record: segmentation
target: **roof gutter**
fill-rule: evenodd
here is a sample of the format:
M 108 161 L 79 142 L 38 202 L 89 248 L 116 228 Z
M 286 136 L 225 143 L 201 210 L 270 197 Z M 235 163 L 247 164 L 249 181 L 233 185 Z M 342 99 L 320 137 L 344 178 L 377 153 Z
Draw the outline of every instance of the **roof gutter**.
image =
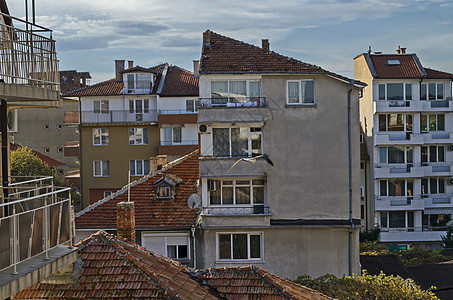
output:
M 165 63 L 165 66 L 162 72 L 162 76 L 158 87 L 157 94 L 161 94 L 161 93 L 163 90 L 168 70 L 168 63 Z
M 350 78 L 350 87 L 348 91 L 348 118 L 347 116 L 348 124 L 348 174 L 349 180 L 348 178 L 349 194 L 349 221 L 351 228 L 349 232 L 348 239 L 348 268 L 349 276 L 352 276 L 352 235 L 354 231 L 354 226 L 352 212 L 352 158 L 351 135 L 351 92 L 353 91 L 355 80 Z

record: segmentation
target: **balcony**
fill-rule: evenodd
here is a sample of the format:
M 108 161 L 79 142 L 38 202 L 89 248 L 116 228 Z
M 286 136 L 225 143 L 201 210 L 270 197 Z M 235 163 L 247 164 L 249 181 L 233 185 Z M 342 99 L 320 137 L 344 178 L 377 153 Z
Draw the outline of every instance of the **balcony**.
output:
M 425 205 L 425 201 L 424 201 L 419 194 L 418 196 L 375 196 L 375 211 L 401 210 L 423 210 Z
M 414 112 L 419 112 L 423 111 L 424 107 L 422 102 L 420 101 L 397 100 L 390 100 L 388 101 L 380 100 L 378 101 L 374 101 L 374 110 L 376 113 L 380 113 L 389 112 L 389 113 L 396 112 L 405 112 L 409 111 Z
M 220 108 L 224 107 L 233 108 L 260 107 L 264 107 L 267 106 L 265 97 L 241 97 L 233 98 L 218 97 L 214 98 L 200 98 L 199 108 Z
M 433 176 L 436 177 L 451 176 L 452 172 L 452 168 L 453 162 L 423 162 L 421 164 L 423 171 L 425 177 L 429 177 Z
M 197 111 L 193 112 L 188 112 L 184 110 L 159 110 L 159 112 L 158 121 L 159 125 L 166 124 L 180 124 L 182 125 L 187 124 L 197 124 L 198 118 L 198 113 Z
M 137 94 L 135 95 L 144 94 L 150 94 L 152 90 L 153 86 L 151 79 L 146 79 L 148 80 L 142 80 L 126 81 L 123 90 L 122 94 Z
M 424 143 L 424 137 L 420 134 L 414 134 L 409 132 L 405 132 L 401 131 L 402 132 L 387 132 L 383 133 L 378 131 L 374 136 L 374 145 L 401 145 L 405 144 L 410 145 L 420 145 Z
M 412 163 L 408 164 L 402 163 L 404 164 L 392 164 L 376 163 L 374 166 L 374 174 L 375 178 L 420 178 L 425 176 L 424 170 L 419 163 L 417 164 Z
M 421 101 L 423 104 L 423 111 L 452 111 L 453 109 L 453 102 L 450 97 L 450 99 L 444 100 L 433 100 Z
M 198 140 L 183 140 L 179 142 L 167 141 L 161 141 L 159 146 L 158 149 L 158 154 L 160 155 L 175 156 L 179 156 L 184 155 L 193 151 L 197 149 L 198 147 Z
M 43 279 L 76 260 L 77 254 L 72 246 L 72 228 L 70 188 L 61 188 L 52 186 L 52 177 L 26 178 L 12 178 L 21 181 L 10 184 L 8 188 L 9 197 L 0 206 L 0 284 L 3 288 L 0 292 L 0 298 L 9 297 L 22 289 Z
M 429 242 L 441 242 L 441 236 L 446 234 L 445 227 L 440 227 L 436 228 L 425 226 L 423 227 L 393 228 L 381 228 L 381 231 L 379 235 L 379 241 L 382 242 L 392 243 Z
M 212 207 L 214 206 L 206 207 L 202 208 L 202 214 L 206 215 L 217 216 L 226 216 L 249 215 L 269 215 L 269 207 L 260 204 L 256 204 L 251 206 L 220 206 Z
M 452 200 L 453 194 L 444 193 L 442 194 L 429 194 L 423 195 L 423 196 L 425 203 L 425 208 L 452 208 Z
M 114 123 L 154 123 L 158 121 L 157 114 L 157 110 L 150 110 L 146 112 L 138 113 L 132 113 L 128 110 L 114 110 L 103 113 L 96 113 L 92 111 L 81 111 L 81 123 L 84 124 Z

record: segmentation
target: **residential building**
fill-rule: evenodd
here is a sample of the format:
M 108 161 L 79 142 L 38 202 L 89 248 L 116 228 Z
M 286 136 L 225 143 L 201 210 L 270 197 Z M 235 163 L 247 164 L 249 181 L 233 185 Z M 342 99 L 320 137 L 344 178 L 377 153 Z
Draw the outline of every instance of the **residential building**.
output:
M 16 108 L 55 107 L 61 106 L 59 91 L 58 62 L 51 30 L 35 23 L 10 16 L 6 1 L 0 0 L 0 51 L 2 59 L 0 70 L 0 127 L 2 148 L 1 152 L 0 221 L 0 298 L 5 299 L 41 280 L 76 260 L 75 252 L 71 245 L 72 235 L 70 218 L 71 212 L 71 201 L 66 195 L 69 189 L 54 187 L 52 183 L 52 177 L 33 177 L 11 178 L 9 170 L 9 152 L 8 115 L 14 116 Z M 34 2 L 32 16 L 34 20 Z M 10 117 L 10 129 L 13 122 Z
M 75 215 L 76 237 L 77 241 L 84 239 L 101 229 L 120 235 L 121 228 L 117 231 L 117 211 L 123 210 L 117 204 L 130 201 L 134 203 L 135 216 L 133 225 L 136 242 L 147 249 L 179 261 L 190 266 L 194 266 L 194 255 L 196 248 L 194 243 L 195 233 L 195 227 L 198 215 L 198 208 L 189 208 L 187 201 L 192 194 L 197 193 L 197 184 L 199 177 L 198 149 L 169 163 L 164 161 L 153 164 L 154 168 L 149 174 L 117 191 L 111 195 L 89 206 Z
M 169 259 L 153 253 L 133 243 L 129 243 L 118 237 L 108 234 L 103 230 L 84 240 L 78 247 L 79 260 L 60 274 L 51 277 L 15 295 L 14 299 L 106 299 L 110 298 L 123 299 L 235 299 L 243 298 L 252 299 L 298 299 L 302 300 L 317 299 L 323 300 L 332 299 L 323 294 L 272 274 L 257 267 L 251 266 L 240 268 L 229 268 L 198 270 L 187 267 Z
M 381 231 L 379 240 L 384 243 L 395 244 L 417 244 L 427 248 L 438 247 L 441 235 L 445 233 L 445 225 L 451 218 L 453 211 L 452 195 L 453 191 L 452 169 L 453 153 L 453 117 L 452 86 L 453 74 L 439 71 L 423 67 L 417 55 L 405 53 L 406 48 L 399 48 L 396 54 L 364 53 L 354 58 L 355 66 L 355 78 L 366 83 L 360 108 L 361 118 L 373 167 L 373 191 L 370 191 L 374 196 L 376 226 L 379 226 Z
M 133 67 L 133 61 L 129 61 L 125 70 L 125 60 L 116 60 L 115 65 L 116 78 L 66 94 L 65 97 L 77 97 L 80 102 L 80 143 L 82 190 L 82 209 L 118 190 L 128 183 L 128 171 L 133 181 L 149 173 L 150 167 L 150 157 L 155 157 L 159 154 L 175 157 L 183 155 L 197 148 L 198 140 L 196 128 L 196 115 L 194 103 L 198 98 L 198 78 L 194 78 L 192 73 L 176 66 L 171 66 L 165 63 L 151 68 Z
M 319 67 L 270 51 L 268 40 L 262 40 L 262 48 L 206 30 L 203 35 L 203 45 L 199 69 L 200 83 L 200 106 L 198 112 L 198 123 L 200 135 L 200 173 L 202 197 L 202 211 L 200 221 L 202 246 L 199 250 L 198 267 L 214 267 L 254 264 L 286 278 L 295 278 L 302 274 L 318 276 L 328 273 L 338 275 L 360 273 L 358 241 L 360 225 L 360 199 L 359 94 L 364 84 L 333 73 Z

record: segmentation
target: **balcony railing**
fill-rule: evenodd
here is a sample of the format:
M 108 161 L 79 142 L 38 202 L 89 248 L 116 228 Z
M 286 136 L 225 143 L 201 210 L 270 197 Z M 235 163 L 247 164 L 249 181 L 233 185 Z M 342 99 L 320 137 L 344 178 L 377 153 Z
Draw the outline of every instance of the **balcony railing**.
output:
M 199 111 L 195 111 L 179 110 L 159 110 L 159 114 L 163 115 L 180 114 L 197 114 L 198 112 Z
M 20 182 L 11 183 L 8 188 L 9 194 L 8 198 L 2 200 L 7 200 L 6 203 L 0 204 L 0 270 L 12 267 L 13 273 L 16 273 L 16 268 L 17 264 L 43 253 L 45 258 L 48 258 L 48 251 L 53 248 L 65 244 L 71 247 L 72 233 L 70 188 L 64 188 L 54 187 L 52 183 L 52 177 L 28 178 L 22 177 Z
M 96 113 L 92 111 L 83 111 L 80 113 L 81 117 L 81 124 L 98 123 L 142 123 L 157 122 L 157 110 L 153 109 L 146 112 L 137 113 L 137 112 L 132 113 L 128 110 L 112 110 L 102 113 Z
M 184 140 L 176 142 L 174 141 L 160 141 L 160 146 L 172 146 L 189 145 L 196 145 L 198 144 L 198 140 Z
M 0 24 L 1 31 L 0 38 L 0 76 L 6 83 L 39 87 L 55 90 L 59 90 L 58 62 L 55 47 L 55 42 L 52 38 L 52 31 L 44 27 L 36 25 L 8 15 L 0 13 L 4 18 L 13 19 L 16 26 L 11 26 L 4 23 Z M 40 31 L 40 35 L 35 33 Z M 24 27 L 22 29 L 17 27 Z M 48 37 L 44 36 L 45 33 Z
M 129 82 L 125 82 L 125 85 L 123 89 L 123 94 L 150 94 L 152 90 L 152 84 L 151 80 L 147 79 L 149 80 L 135 80 L 133 81 L 135 82 L 130 85 L 129 86 Z
M 437 226 L 423 225 L 423 227 L 398 227 L 394 228 L 382 227 L 380 229 L 381 232 L 413 232 L 432 231 L 444 231 L 446 230 L 446 226 Z
M 203 108 L 224 107 L 266 107 L 266 97 L 243 97 L 229 98 L 217 97 L 215 98 L 200 98 L 199 107 Z
M 203 210 L 203 214 L 208 215 L 256 215 L 269 214 L 269 207 L 262 205 L 256 204 L 254 205 L 245 207 L 235 206 L 210 207 L 204 207 Z

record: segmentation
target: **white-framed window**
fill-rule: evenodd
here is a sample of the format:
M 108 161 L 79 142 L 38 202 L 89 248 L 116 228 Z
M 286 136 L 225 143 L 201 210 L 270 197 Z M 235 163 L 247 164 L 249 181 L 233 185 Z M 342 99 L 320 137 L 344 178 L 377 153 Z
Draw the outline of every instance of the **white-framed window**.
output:
M 413 163 L 414 161 L 413 159 L 414 147 L 410 146 L 404 146 L 394 145 L 396 146 L 379 147 L 379 163 L 390 164 L 398 164 Z
M 243 233 L 217 233 L 217 260 L 263 260 L 263 232 L 245 232 Z
M 162 184 L 157 186 L 157 198 L 172 198 L 173 196 L 174 187 L 170 185 L 166 184 Z
M 411 228 L 411 230 L 413 230 L 414 224 L 414 213 L 411 211 L 381 211 L 380 214 L 380 224 L 381 228 Z
M 387 59 L 387 64 L 390 65 L 400 65 L 400 60 L 398 59 Z
M 132 145 L 147 145 L 148 143 L 148 128 L 129 128 L 129 144 Z
M 150 73 L 131 73 L 127 74 L 126 79 L 127 93 L 149 93 L 152 87 L 152 74 Z
M 107 160 L 94 160 L 93 163 L 93 173 L 94 177 L 108 177 L 109 175 L 109 161 Z
M 216 157 L 250 157 L 262 154 L 262 135 L 261 128 L 257 127 L 239 127 L 235 128 L 213 128 L 213 132 L 212 136 L 213 140 L 213 155 Z
M 425 133 L 437 131 L 445 131 L 445 114 L 421 114 L 421 129 L 422 133 Z
M 315 104 L 315 95 L 314 80 L 310 79 L 308 80 L 291 80 L 287 81 L 287 92 L 286 103 L 291 105 L 300 104 Z
M 149 99 L 138 99 L 136 100 L 129 100 L 129 113 L 149 113 Z
M 186 112 L 196 112 L 198 111 L 198 107 L 200 103 L 200 101 L 198 100 L 186 100 Z
M 426 164 L 428 163 L 435 162 L 433 163 L 441 162 L 445 162 L 445 146 L 437 145 L 434 145 L 430 146 L 422 146 L 421 149 L 421 162 Z
M 243 80 L 227 81 L 211 81 L 211 98 L 215 98 L 230 99 L 234 102 L 245 102 L 247 98 L 257 98 L 261 97 L 261 80 Z
M 254 179 L 235 179 L 213 180 L 208 180 L 209 201 L 209 205 L 245 205 L 264 204 L 265 192 L 265 179 L 256 178 Z
M 381 84 L 378 84 L 378 100 L 412 100 L 412 84 L 410 83 L 385 83 Z
M 420 87 L 420 99 L 423 100 L 443 100 L 444 98 L 444 84 L 442 83 L 422 83 Z
M 413 191 L 414 189 L 414 181 L 411 179 L 404 179 L 398 178 L 396 179 L 391 179 L 381 180 L 379 181 L 380 185 L 380 196 L 390 196 L 394 197 L 401 196 L 409 196 L 409 197 L 414 195 Z
M 93 134 L 93 145 L 97 146 L 100 145 L 109 145 L 109 132 L 107 128 L 94 128 L 92 132 Z
M 407 114 L 393 113 L 391 114 L 379 114 L 379 131 L 395 131 L 408 132 L 412 132 L 413 124 L 413 114 Z
M 149 172 L 149 160 L 130 160 L 130 175 L 133 176 L 140 176 L 147 175 Z
M 177 126 L 175 127 L 165 127 L 164 130 L 164 139 L 163 144 L 166 145 L 180 144 L 182 141 L 182 127 Z
M 156 253 L 157 253 L 176 260 L 188 260 L 190 251 L 189 242 L 189 237 L 188 233 L 148 233 L 146 232 L 142 234 L 142 243 L 145 248 Z
M 421 179 L 421 194 L 441 194 L 445 193 L 445 182 L 446 178 L 442 177 L 434 177 L 426 178 L 426 177 Z
M 105 114 L 109 113 L 109 100 L 96 100 L 93 102 L 94 108 L 94 113 L 100 113 Z

